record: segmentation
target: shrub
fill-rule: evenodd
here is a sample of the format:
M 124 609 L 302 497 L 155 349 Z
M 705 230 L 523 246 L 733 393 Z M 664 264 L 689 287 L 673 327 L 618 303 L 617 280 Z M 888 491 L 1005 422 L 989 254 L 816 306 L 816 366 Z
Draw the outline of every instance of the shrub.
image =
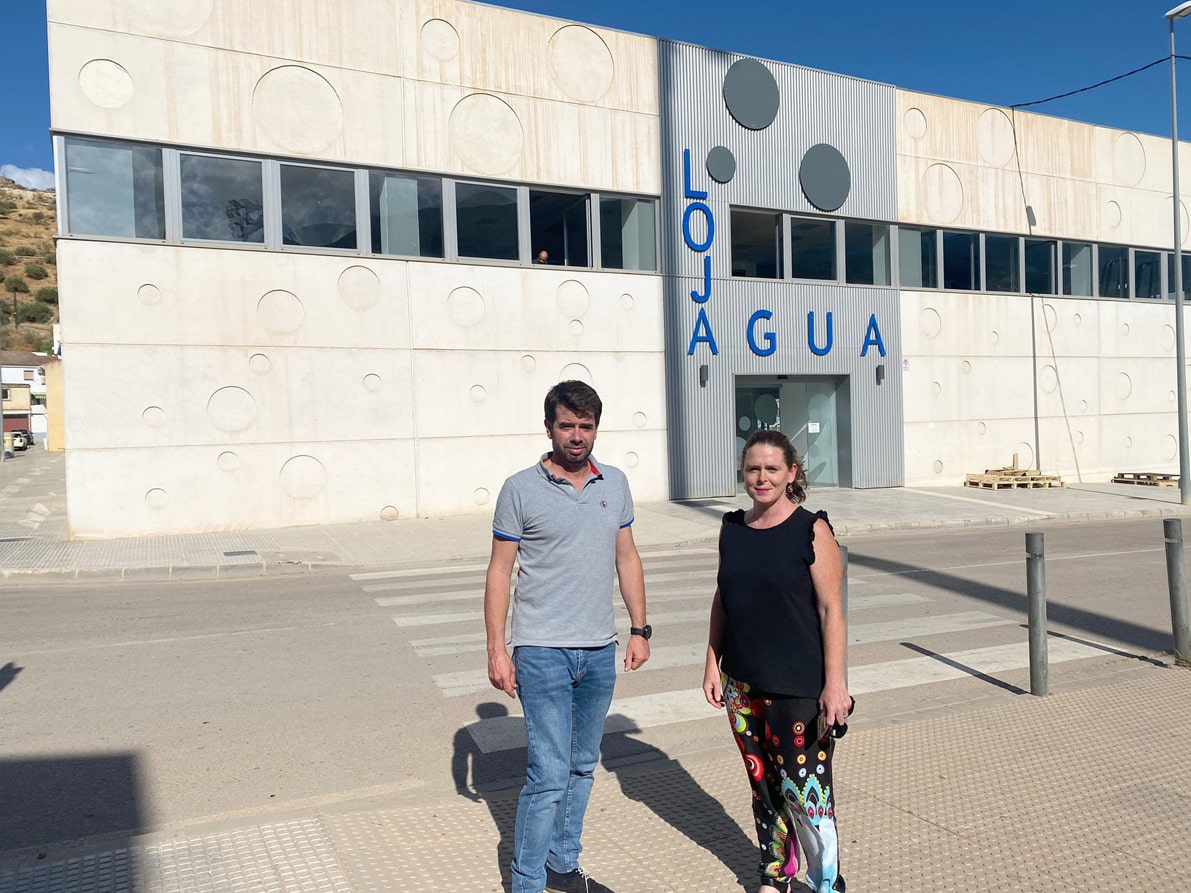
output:
M 29 279 L 36 280 L 43 280 L 47 278 L 48 274 L 44 266 L 36 263 L 27 263 L 24 267 L 25 274 Z
M 36 300 L 48 304 L 58 304 L 58 289 L 55 287 L 43 287 L 38 289 L 35 295 Z
M 6 301 L 0 301 L 0 325 L 7 325 L 11 316 L 11 309 Z
M 28 285 L 24 279 L 19 276 L 10 275 L 5 279 L 4 284 L 6 290 L 12 294 L 17 294 L 19 293 L 28 294 L 30 290 Z
M 38 302 L 30 302 L 18 306 L 18 321 L 22 322 L 39 324 L 49 322 L 53 317 L 54 313 L 52 309 L 49 305 Z
M 51 266 L 56 266 L 56 253 L 52 251 L 44 255 L 44 263 Z
M 10 251 L 0 249 L 0 265 L 9 266 L 16 264 L 16 256 Z
M 32 222 L 37 225 L 43 225 L 46 221 L 47 217 L 44 211 L 38 210 L 31 215 Z
M 14 253 L 18 256 L 29 257 L 37 256 L 39 253 L 34 247 L 26 245 L 16 248 Z

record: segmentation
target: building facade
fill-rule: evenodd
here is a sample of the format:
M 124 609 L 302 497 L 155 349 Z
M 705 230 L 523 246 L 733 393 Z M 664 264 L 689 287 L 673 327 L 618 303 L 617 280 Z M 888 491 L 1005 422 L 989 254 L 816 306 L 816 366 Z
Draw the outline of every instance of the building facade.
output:
M 780 427 L 795 439 L 815 486 L 863 487 L 958 483 L 967 472 L 1019 461 L 1089 481 L 1123 470 L 1169 470 L 1176 465 L 1169 141 L 915 93 L 831 73 L 455 0 L 370 0 L 331 6 L 311 0 L 188 0 L 49 0 L 51 95 L 60 205 L 59 273 L 69 521 L 74 535 L 107 536 L 489 511 L 503 479 L 545 450 L 540 400 L 556 380 L 579 377 L 596 385 L 606 404 L 597 456 L 626 470 L 638 500 L 734 494 L 739 446 L 757 428 Z

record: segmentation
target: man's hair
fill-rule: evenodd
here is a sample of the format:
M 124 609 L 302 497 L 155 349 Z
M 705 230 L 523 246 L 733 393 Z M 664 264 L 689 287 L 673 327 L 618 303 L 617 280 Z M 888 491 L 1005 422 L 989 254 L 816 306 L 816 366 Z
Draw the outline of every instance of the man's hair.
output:
M 556 419 L 557 409 L 561 406 L 578 416 L 592 415 L 598 429 L 602 411 L 602 402 L 596 391 L 589 384 L 576 380 L 558 382 L 547 394 L 544 403 L 545 422 L 552 427 Z

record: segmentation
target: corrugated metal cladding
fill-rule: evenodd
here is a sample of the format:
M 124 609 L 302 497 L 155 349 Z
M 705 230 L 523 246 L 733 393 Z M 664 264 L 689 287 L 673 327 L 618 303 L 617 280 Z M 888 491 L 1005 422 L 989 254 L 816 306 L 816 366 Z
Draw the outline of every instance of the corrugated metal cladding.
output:
M 850 483 L 856 487 L 900 486 L 904 480 L 901 338 L 898 292 L 894 289 L 731 277 L 730 207 L 736 206 L 829 217 L 896 222 L 895 88 L 782 63 L 763 62 L 777 88 L 776 114 L 768 125 L 753 130 L 739 124 L 725 99 L 725 78 L 733 64 L 745 57 L 685 44 L 659 41 L 663 168 L 662 232 L 671 482 L 672 498 L 721 497 L 735 492 L 736 448 L 735 390 L 737 377 L 822 376 L 846 378 L 849 415 L 841 423 L 841 454 L 850 454 Z M 851 183 L 843 204 L 829 215 L 811 205 L 799 185 L 800 164 L 808 149 L 823 142 L 835 148 L 846 161 Z M 719 146 L 728 149 L 735 161 L 735 173 L 727 183 L 713 181 L 706 168 L 708 154 Z M 814 312 L 816 348 L 826 345 L 827 315 L 832 315 L 832 350 L 818 355 L 808 343 L 808 317 Z M 749 344 L 749 320 L 757 310 L 773 314 L 754 323 L 754 342 L 771 354 L 761 357 Z M 873 344 L 861 355 L 874 323 L 886 355 Z M 688 354 L 695 333 L 715 338 L 715 354 L 705 336 Z M 762 71 L 761 96 L 773 86 Z M 759 110 L 753 105 L 745 116 L 754 125 Z M 884 365 L 884 379 L 878 383 L 877 365 Z M 707 366 L 705 382 L 700 384 L 700 366 Z

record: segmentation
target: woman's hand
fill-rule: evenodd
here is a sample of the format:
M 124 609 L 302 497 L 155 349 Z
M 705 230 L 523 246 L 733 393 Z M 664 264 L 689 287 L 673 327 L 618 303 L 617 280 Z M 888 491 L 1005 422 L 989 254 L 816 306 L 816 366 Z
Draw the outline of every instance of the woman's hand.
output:
M 720 670 L 713 656 L 709 654 L 705 668 L 703 684 L 703 691 L 708 704 L 720 710 L 724 707 L 724 703 Z
M 824 688 L 819 699 L 819 705 L 820 715 L 824 717 L 827 725 L 844 724 L 852 708 L 853 701 L 844 683 L 829 683 Z

